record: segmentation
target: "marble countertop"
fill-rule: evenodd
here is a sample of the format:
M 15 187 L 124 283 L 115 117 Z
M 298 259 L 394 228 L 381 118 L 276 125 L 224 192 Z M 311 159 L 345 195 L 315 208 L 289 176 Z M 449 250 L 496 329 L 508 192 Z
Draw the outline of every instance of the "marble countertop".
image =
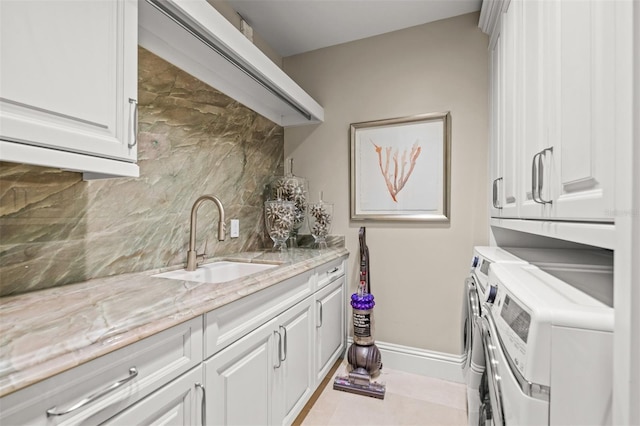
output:
M 231 260 L 276 263 L 280 266 L 243 278 L 225 283 L 210 284 L 153 277 L 157 273 L 179 268 L 167 268 L 103 278 L 19 295 L 0 298 L 0 397 L 8 394 L 159 332 L 335 259 L 348 256 L 346 248 L 329 248 L 324 250 L 306 249 L 290 249 L 284 254 L 269 252 L 241 253 L 209 260 Z

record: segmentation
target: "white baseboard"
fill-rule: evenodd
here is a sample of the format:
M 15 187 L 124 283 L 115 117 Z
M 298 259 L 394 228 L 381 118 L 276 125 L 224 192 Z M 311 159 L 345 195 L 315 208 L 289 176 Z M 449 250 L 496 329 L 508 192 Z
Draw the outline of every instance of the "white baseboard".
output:
M 464 383 L 462 371 L 462 356 L 432 351 L 423 349 L 376 341 L 375 344 L 381 352 L 383 367 L 404 372 L 436 378 L 458 383 Z M 352 337 L 349 337 L 347 349 L 353 342 Z

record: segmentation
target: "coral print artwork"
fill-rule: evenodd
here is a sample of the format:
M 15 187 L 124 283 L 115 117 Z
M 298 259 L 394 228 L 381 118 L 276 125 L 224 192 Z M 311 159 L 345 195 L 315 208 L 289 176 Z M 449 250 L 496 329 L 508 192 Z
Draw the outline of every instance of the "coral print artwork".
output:
M 398 202 L 396 196 L 400 192 L 407 182 L 411 174 L 415 167 L 417 159 L 421 152 L 421 148 L 416 141 L 407 155 L 407 149 L 403 149 L 400 159 L 398 156 L 398 149 L 391 147 L 385 147 L 383 152 L 383 148 L 371 141 L 378 156 L 380 170 L 384 178 L 390 195 L 394 202 Z
M 450 117 L 448 113 L 437 113 L 398 119 L 393 119 L 351 124 L 351 219 L 410 220 L 427 220 L 448 221 L 449 195 L 449 121 Z

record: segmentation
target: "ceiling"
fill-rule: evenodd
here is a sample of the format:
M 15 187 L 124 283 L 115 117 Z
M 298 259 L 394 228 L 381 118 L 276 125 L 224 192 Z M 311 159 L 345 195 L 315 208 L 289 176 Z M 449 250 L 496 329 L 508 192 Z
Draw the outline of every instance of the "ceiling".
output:
M 482 0 L 226 0 L 231 6 L 277 53 L 284 57 L 389 32 L 480 10 Z

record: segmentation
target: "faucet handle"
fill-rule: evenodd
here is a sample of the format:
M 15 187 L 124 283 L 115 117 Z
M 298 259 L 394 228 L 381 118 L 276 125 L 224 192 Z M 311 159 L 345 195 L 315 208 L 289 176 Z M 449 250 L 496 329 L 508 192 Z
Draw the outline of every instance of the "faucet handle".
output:
M 204 250 L 201 254 L 197 254 L 196 257 L 198 259 L 203 260 L 206 258 L 207 252 L 208 243 L 208 239 L 205 240 L 205 245 Z

